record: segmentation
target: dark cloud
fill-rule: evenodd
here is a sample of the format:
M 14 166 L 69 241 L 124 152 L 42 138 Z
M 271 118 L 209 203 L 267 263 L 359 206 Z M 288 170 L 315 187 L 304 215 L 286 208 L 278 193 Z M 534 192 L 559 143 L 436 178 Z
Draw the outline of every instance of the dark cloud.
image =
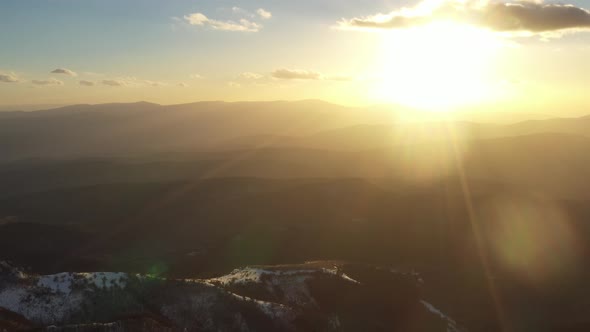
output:
M 514 4 L 499 3 L 489 5 L 484 17 L 481 20 L 480 25 L 486 26 L 499 31 L 525 31 L 540 32 L 579 28 L 590 28 L 590 12 L 584 9 L 569 5 L 530 3 L 520 3 Z
M 80 85 L 85 86 L 89 86 L 87 87 L 94 86 L 95 86 L 95 83 L 91 81 L 84 80 L 80 80 L 79 83 Z
M 71 70 L 64 68 L 59 68 L 52 71 L 51 72 L 51 73 L 56 74 L 62 74 L 75 77 L 76 75 L 77 77 L 77 73 Z
M 121 80 L 103 80 L 101 83 L 104 85 L 116 87 L 123 86 L 127 85 L 125 84 L 127 83 Z
M 465 1 L 449 0 L 441 2 L 438 6 L 425 10 L 423 4 L 412 8 L 406 8 L 383 15 L 383 14 L 367 17 L 339 21 L 339 27 L 346 29 L 399 29 L 423 25 L 433 22 L 449 20 L 482 27 L 501 32 L 527 32 L 538 33 L 551 32 L 572 29 L 590 29 L 590 11 L 573 5 L 555 4 L 547 4 L 537 1 L 527 1 L 505 2 L 469 0 Z

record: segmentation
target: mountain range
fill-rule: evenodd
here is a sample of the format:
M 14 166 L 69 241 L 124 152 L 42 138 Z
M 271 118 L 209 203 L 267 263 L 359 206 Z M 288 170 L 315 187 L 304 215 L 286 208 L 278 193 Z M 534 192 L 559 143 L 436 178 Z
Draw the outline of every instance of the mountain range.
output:
M 515 116 L 511 122 L 481 114 L 432 115 L 383 106 L 353 108 L 311 100 L 298 102 L 208 102 L 166 106 L 148 103 L 77 105 L 38 112 L 0 112 L 0 260 L 11 261 L 0 274 L 0 329 L 40 329 L 96 331 L 202 329 L 213 326 L 230 331 L 237 326 L 245 330 L 426 331 L 585 331 L 589 329 L 587 284 L 590 252 L 590 196 L 585 180 L 590 177 L 590 117 L 558 118 Z M 60 317 L 47 318 L 68 300 L 68 294 L 85 304 Z M 115 281 L 111 287 L 95 280 L 113 276 L 126 281 L 124 288 Z M 305 296 L 306 305 L 291 302 L 290 292 Z M 200 298 L 211 295 L 212 308 L 204 308 Z M 333 294 L 342 294 L 342 302 L 334 301 Z M 117 308 L 100 304 L 117 302 Z

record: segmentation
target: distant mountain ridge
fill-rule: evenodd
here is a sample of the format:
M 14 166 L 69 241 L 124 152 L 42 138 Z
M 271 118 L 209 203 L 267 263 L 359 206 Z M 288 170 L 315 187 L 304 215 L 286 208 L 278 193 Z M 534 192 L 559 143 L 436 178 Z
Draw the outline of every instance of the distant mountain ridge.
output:
M 423 140 L 437 140 L 450 124 L 443 122 L 404 122 L 400 120 L 411 110 L 379 107 L 358 108 L 341 106 L 315 100 L 292 102 L 281 101 L 269 102 L 203 102 L 166 106 L 145 102 L 90 105 L 75 105 L 44 111 L 10 113 L 0 117 L 0 162 L 28 158 L 62 158 L 136 156 L 172 152 L 193 152 L 238 148 L 250 143 L 247 147 L 291 145 L 342 150 L 358 150 L 393 144 L 392 138 L 409 136 L 409 142 Z M 509 125 L 462 122 L 450 122 L 461 139 L 477 139 L 545 133 L 588 135 L 590 126 L 590 117 L 575 119 L 556 119 L 532 121 Z
M 147 103 L 89 105 L 76 105 L 52 110 L 24 113 L 7 117 L 0 117 L 0 148 L 3 152 L 0 160 L 10 160 L 33 157 L 50 158 L 68 158 L 82 156 L 140 155 L 144 154 L 175 151 L 192 151 L 206 149 L 216 142 L 236 137 L 258 134 L 277 134 L 304 135 L 332 128 L 342 127 L 362 121 L 377 122 L 381 116 L 368 114 L 357 110 L 316 101 L 295 102 L 235 103 L 211 102 L 166 106 Z

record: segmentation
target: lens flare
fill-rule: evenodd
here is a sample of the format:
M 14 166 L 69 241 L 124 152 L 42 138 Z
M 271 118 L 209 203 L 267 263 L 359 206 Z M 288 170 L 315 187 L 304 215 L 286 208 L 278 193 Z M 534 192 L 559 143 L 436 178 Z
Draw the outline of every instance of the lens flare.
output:
M 458 130 L 451 122 L 443 121 L 439 122 L 422 122 L 408 123 L 398 126 L 394 139 L 397 144 L 396 157 L 396 173 L 402 177 L 402 181 L 420 185 L 421 184 L 428 185 L 453 175 L 457 173 L 457 161 L 465 159 L 469 155 L 470 148 L 469 133 Z
M 537 198 L 506 197 L 492 200 L 482 212 L 487 230 L 488 241 L 493 255 L 500 267 L 538 284 L 558 280 L 572 274 L 576 269 L 578 258 L 575 235 L 567 216 L 556 204 Z

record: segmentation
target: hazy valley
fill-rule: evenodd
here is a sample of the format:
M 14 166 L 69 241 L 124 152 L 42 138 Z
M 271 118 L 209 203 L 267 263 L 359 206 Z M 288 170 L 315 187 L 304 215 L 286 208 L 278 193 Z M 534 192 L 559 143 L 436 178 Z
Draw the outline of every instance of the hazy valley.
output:
M 87 324 L 100 323 L 133 328 L 208 330 L 203 324 L 230 331 L 242 324 L 243 330 L 358 330 L 361 325 L 371 330 L 436 331 L 450 331 L 445 320 L 428 310 L 421 300 L 450 316 L 457 331 L 497 331 L 509 320 L 512 331 L 581 331 L 590 327 L 585 309 L 590 303 L 584 287 L 589 277 L 590 199 L 584 179 L 590 178 L 590 120 L 585 118 L 549 119 L 513 123 L 473 122 L 456 119 L 425 121 L 397 120 L 383 110 L 345 108 L 315 101 L 263 103 L 204 103 L 166 107 L 147 103 L 80 106 L 28 113 L 6 113 L 0 117 L 2 156 L 0 167 L 0 253 L 13 267 L 6 265 L 0 289 L 0 306 L 14 313 L 0 315 L 1 326 L 73 325 L 95 331 Z M 248 266 L 299 264 L 310 261 L 325 261 L 311 276 L 292 280 L 290 272 L 279 281 L 256 279 L 237 289 L 210 285 L 208 281 Z M 48 319 L 39 319 L 53 306 L 25 304 L 26 294 L 42 292 L 49 303 L 60 303 L 73 294 L 93 294 L 102 300 L 121 299 L 120 313 L 91 307 Z M 102 288 L 47 286 L 36 278 L 88 278 L 56 273 L 115 271 L 124 279 L 137 278 L 114 291 Z M 376 289 L 403 302 L 386 304 L 405 319 L 394 324 L 381 309 L 360 310 L 357 295 L 373 303 L 391 300 L 377 297 Z M 188 287 L 196 287 L 190 301 L 215 296 L 207 308 L 194 305 L 192 314 L 166 306 L 167 301 L 189 301 L 186 294 L 171 295 Z M 354 297 L 349 306 L 331 304 L 328 294 L 341 286 Z M 309 296 L 295 304 L 278 296 L 276 287 L 290 287 Z M 393 270 L 419 276 L 421 282 L 399 283 Z M 30 270 L 15 278 L 9 272 L 23 266 Z M 345 273 L 321 274 L 340 265 Z M 148 284 L 135 274 L 149 276 L 157 285 Z M 501 301 L 503 321 L 498 318 L 497 301 Z M 293 265 L 294 276 L 308 269 Z M 75 295 L 79 301 L 90 301 L 88 295 Z M 190 322 L 178 315 L 202 317 Z M 355 282 L 340 280 L 345 275 Z

